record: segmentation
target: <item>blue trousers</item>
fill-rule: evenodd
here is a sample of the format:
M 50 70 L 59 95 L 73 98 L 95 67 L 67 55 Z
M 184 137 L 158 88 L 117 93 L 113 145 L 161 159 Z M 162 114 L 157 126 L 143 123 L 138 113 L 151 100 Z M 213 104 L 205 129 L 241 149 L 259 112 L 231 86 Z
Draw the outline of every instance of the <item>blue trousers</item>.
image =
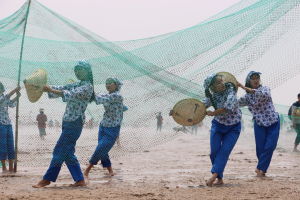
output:
M 272 158 L 273 152 L 276 148 L 279 136 L 280 128 L 280 123 L 279 121 L 268 127 L 266 127 L 260 126 L 255 123 L 254 124 L 254 128 L 256 147 L 256 152 L 258 160 L 258 162 L 257 169 L 261 170 L 266 173 L 269 166 Z
M 98 137 L 98 144 L 95 151 L 92 156 L 89 162 L 90 162 L 90 164 L 96 165 L 100 159 L 103 167 L 111 167 L 111 162 L 108 153 L 111 149 L 115 143 L 119 135 L 120 131 L 120 126 L 114 127 L 104 127 L 100 126 L 99 128 Z
M 14 142 L 13 134 L 12 125 L 0 125 L 0 160 L 11 160 L 15 159 Z
M 80 136 L 82 131 L 83 123 L 81 117 L 75 121 L 71 122 L 62 122 L 62 132 L 60 137 L 54 149 L 53 153 L 53 157 L 51 161 L 50 165 L 46 173 L 42 179 L 47 180 L 55 182 L 61 169 L 62 164 L 65 162 L 71 174 L 74 181 L 77 182 L 85 179 L 81 171 L 80 165 L 75 155 L 75 148 L 76 142 Z
M 210 140 L 210 157 L 212 165 L 211 173 L 215 173 L 219 174 L 217 178 L 223 178 L 223 173 L 228 160 L 229 156 L 237 141 L 239 137 L 241 130 L 241 124 L 240 122 L 234 125 L 228 126 L 221 124 L 215 120 L 212 121 Z

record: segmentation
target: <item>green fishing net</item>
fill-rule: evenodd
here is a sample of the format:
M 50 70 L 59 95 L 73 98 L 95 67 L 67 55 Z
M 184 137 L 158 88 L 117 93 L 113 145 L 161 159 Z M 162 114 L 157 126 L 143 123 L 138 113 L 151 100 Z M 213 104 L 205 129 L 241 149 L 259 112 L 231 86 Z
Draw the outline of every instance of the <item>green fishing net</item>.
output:
M 93 67 L 95 93 L 107 93 L 105 86 L 105 80 L 109 77 L 117 77 L 124 83 L 121 92 L 124 98 L 124 103 L 129 109 L 125 112 L 119 140 L 110 153 L 111 157 L 116 157 L 142 151 L 159 144 L 164 143 L 182 134 L 181 129 L 168 114 L 176 102 L 182 99 L 189 98 L 204 99 L 203 81 L 208 75 L 221 71 L 231 72 L 241 83 L 245 82 L 243 76 L 254 69 L 263 73 L 263 84 L 273 89 L 279 86 L 300 73 L 300 61 L 299 57 L 300 45 L 300 0 L 244 0 L 216 15 L 190 28 L 154 37 L 127 41 L 109 41 L 60 15 L 36 1 L 33 0 L 24 4 L 20 9 L 10 16 L 0 21 L 0 77 L 7 90 L 14 88 L 17 84 L 20 72 L 21 87 L 23 79 L 39 68 L 44 68 L 48 73 L 48 85 L 64 85 L 76 79 L 73 70 L 76 62 L 83 59 L 88 61 Z M 62 101 L 48 99 L 45 93 L 37 103 L 31 104 L 26 97 L 25 90 L 22 90 L 19 107 L 19 125 L 18 136 L 19 154 L 18 158 L 21 165 L 27 166 L 48 165 L 52 155 L 52 150 L 60 134 L 60 128 L 65 105 Z M 80 138 L 77 143 L 76 152 L 80 161 L 86 162 L 92 154 L 97 144 L 97 138 L 98 126 L 104 111 L 102 107 L 91 103 L 86 110 L 87 123 Z M 44 108 L 48 119 L 47 135 L 44 140 L 40 140 L 36 123 L 36 116 L 40 108 Z M 288 123 L 287 112 L 288 106 L 277 105 L 276 109 L 281 115 L 283 120 Z M 163 127 L 161 133 L 156 130 L 156 116 L 158 112 L 162 112 L 163 120 Z M 251 120 L 250 113 L 244 108 L 244 120 Z M 202 123 L 208 126 L 211 119 L 207 117 Z M 16 115 L 11 109 L 11 119 Z

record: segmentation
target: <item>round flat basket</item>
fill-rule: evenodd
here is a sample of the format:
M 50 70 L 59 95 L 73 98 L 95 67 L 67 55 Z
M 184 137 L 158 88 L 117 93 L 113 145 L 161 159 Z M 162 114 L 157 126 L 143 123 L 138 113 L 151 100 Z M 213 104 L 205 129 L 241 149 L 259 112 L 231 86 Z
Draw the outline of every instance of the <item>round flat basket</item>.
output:
M 176 103 L 174 107 L 173 108 L 172 116 L 175 121 L 179 124 L 185 126 L 192 126 L 201 122 L 204 118 L 206 114 L 206 108 L 204 104 L 200 101 L 196 99 L 191 98 L 189 99 L 184 99 Z
M 26 91 L 29 101 L 33 103 L 37 101 L 42 96 L 43 92 L 43 88 L 47 83 L 47 71 L 46 71 L 43 69 L 38 69 L 35 71 L 29 76 L 24 80 L 24 86 L 25 84 Z
M 235 86 L 236 90 L 238 89 L 237 82 L 236 78 L 231 73 L 227 72 L 218 72 L 217 75 L 221 75 L 222 76 L 225 83 L 231 83 Z

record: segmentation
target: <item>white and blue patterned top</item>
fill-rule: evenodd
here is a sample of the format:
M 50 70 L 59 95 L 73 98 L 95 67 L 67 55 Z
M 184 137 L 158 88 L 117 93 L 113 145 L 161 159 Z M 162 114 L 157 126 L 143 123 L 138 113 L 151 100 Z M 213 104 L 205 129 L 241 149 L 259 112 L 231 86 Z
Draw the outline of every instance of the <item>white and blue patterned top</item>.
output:
M 16 106 L 16 101 L 12 101 L 8 96 L 9 95 L 5 95 L 3 93 L 0 97 L 0 125 L 10 125 L 11 123 L 11 121 L 9 117 L 8 111 L 8 107 L 12 107 L 11 108 Z
M 102 121 L 100 122 L 100 126 L 107 127 L 115 127 L 120 126 L 123 118 L 123 112 L 127 110 L 127 107 L 123 105 L 123 98 L 118 91 L 115 91 L 115 92 L 108 94 L 96 95 L 95 97 L 95 101 L 97 105 L 99 104 L 103 104 L 105 110 Z
M 69 121 L 67 122 L 76 121 L 80 116 L 84 122 L 85 120 L 85 114 L 84 114 L 91 97 L 92 97 L 93 92 L 93 88 L 92 84 L 88 81 L 82 81 L 74 83 L 65 85 L 66 86 L 49 86 L 53 89 L 58 90 L 62 90 L 63 94 L 62 98 L 63 102 L 67 102 L 66 109 L 63 117 L 63 121 Z M 52 93 L 48 93 L 49 98 L 57 98 L 61 96 Z
M 275 108 L 272 101 L 271 93 L 269 88 L 265 86 L 261 86 L 257 89 L 254 89 L 255 92 L 253 94 L 249 93 L 245 94 L 244 96 L 239 99 L 239 105 L 242 106 L 248 106 L 249 111 L 251 112 L 256 123 L 260 126 L 268 127 L 275 123 L 279 120 L 279 116 L 277 112 L 276 113 Z
M 225 108 L 226 112 L 220 115 L 216 115 L 214 118 L 216 121 L 222 124 L 227 126 L 234 125 L 240 122 L 241 120 L 242 114 L 240 108 L 239 110 L 238 101 L 236 95 L 236 91 L 234 87 L 233 86 L 228 84 L 225 91 L 219 92 L 213 92 L 212 97 L 216 103 L 217 109 L 221 108 Z M 205 107 L 210 107 L 212 104 L 210 99 L 206 98 L 203 103 L 207 106 Z

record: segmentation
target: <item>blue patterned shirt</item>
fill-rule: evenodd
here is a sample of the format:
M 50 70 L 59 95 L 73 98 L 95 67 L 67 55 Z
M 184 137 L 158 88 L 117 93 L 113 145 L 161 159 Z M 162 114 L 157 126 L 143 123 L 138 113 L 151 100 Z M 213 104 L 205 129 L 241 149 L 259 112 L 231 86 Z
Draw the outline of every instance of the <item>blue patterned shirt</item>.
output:
M 221 108 L 225 108 L 226 112 L 220 115 L 218 115 L 214 116 L 214 119 L 220 123 L 225 125 L 227 126 L 236 124 L 240 122 L 241 120 L 242 115 L 241 111 L 238 106 L 238 101 L 236 96 L 236 92 L 233 86 L 232 85 L 228 85 L 225 91 L 219 92 L 215 92 L 212 97 L 216 103 L 217 109 Z M 210 107 L 212 104 L 210 99 L 206 98 L 203 103 L 207 106 L 205 107 Z
M 127 110 L 127 107 L 123 105 L 123 98 L 118 91 L 108 94 L 96 95 L 95 97 L 95 101 L 97 105 L 99 104 L 103 104 L 105 110 L 102 121 L 100 123 L 101 126 L 106 127 L 113 127 L 120 126 L 123 118 L 123 112 Z
M 0 97 L 0 124 L 3 125 L 10 125 L 11 123 L 11 121 L 9 117 L 8 111 L 8 107 L 12 107 L 11 108 L 16 106 L 16 101 L 9 100 L 11 99 L 6 95 L 2 94 Z
M 260 86 L 259 88 L 254 90 L 255 91 L 253 94 L 249 93 L 245 94 L 244 96 L 239 99 L 239 105 L 242 106 L 248 106 L 249 111 L 251 112 L 256 123 L 260 126 L 268 127 L 275 123 L 279 120 L 279 116 L 277 112 L 276 113 L 275 108 L 272 101 L 271 93 L 269 88 L 265 86 Z
M 63 102 L 67 102 L 66 109 L 63 118 L 64 121 L 76 121 L 80 116 L 84 122 L 85 118 L 85 114 L 84 114 L 91 97 L 92 97 L 93 92 L 93 88 L 92 84 L 88 81 L 82 81 L 74 83 L 63 86 L 49 86 L 53 89 L 58 90 L 62 90 L 63 94 L 62 98 Z M 49 98 L 57 98 L 61 96 L 52 93 L 48 93 Z

